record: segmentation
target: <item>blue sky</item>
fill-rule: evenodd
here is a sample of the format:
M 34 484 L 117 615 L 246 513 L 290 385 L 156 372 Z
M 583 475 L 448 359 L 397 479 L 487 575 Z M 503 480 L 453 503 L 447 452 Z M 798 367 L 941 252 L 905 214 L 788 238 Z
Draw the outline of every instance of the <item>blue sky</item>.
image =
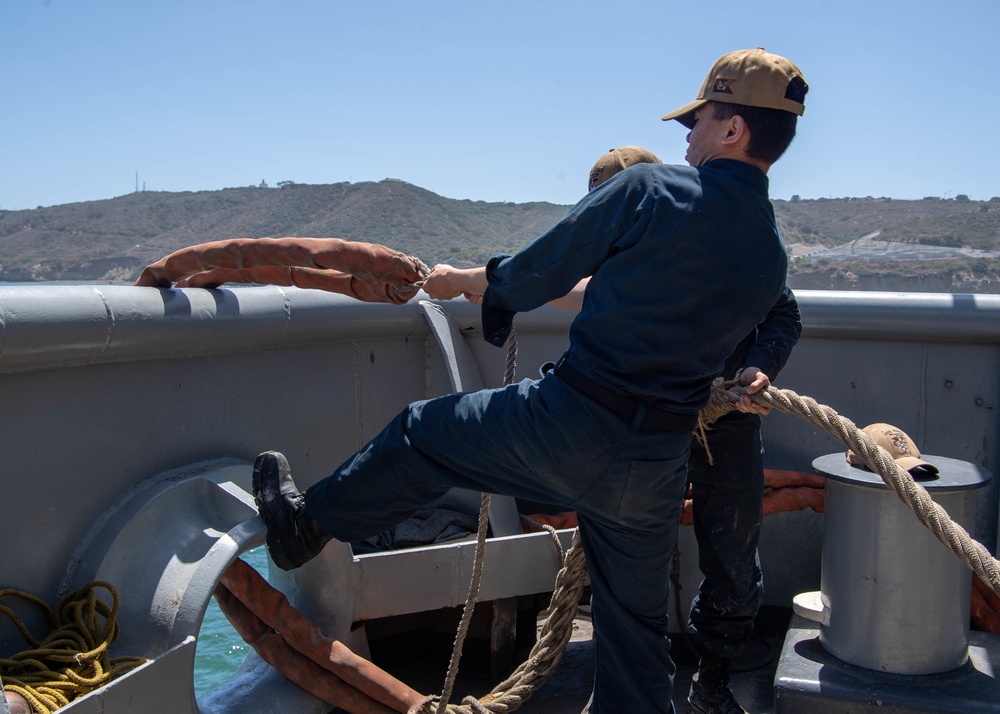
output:
M 414 0 L 5 0 L 0 7 L 0 209 L 13 210 L 116 197 L 142 187 L 158 191 L 197 191 L 288 180 L 307 184 L 399 178 L 449 198 L 493 201 L 573 203 L 585 193 L 588 169 L 604 151 L 631 143 L 651 149 L 667 162 L 683 163 L 686 131 L 676 122 L 661 122 L 662 114 L 693 99 L 712 62 L 728 50 L 760 46 L 793 59 L 812 88 L 796 141 L 770 174 L 773 198 L 871 196 L 904 199 L 965 194 L 977 201 L 1000 195 L 1000 134 L 991 126 L 1000 109 L 995 50 L 1000 4 L 994 0 L 815 0 L 693 3 L 668 0 L 505 0 L 501 2 Z

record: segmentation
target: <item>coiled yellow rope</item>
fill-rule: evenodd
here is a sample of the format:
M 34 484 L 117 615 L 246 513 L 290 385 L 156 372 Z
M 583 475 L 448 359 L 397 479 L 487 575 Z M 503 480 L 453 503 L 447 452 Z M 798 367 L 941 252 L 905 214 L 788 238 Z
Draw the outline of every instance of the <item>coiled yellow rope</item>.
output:
M 52 629 L 43 640 L 36 640 L 15 612 L 0 602 L 0 613 L 11 619 L 31 648 L 7 658 L 0 658 L 0 678 L 6 691 L 21 695 L 28 703 L 35 714 L 50 714 L 75 699 L 106 684 L 113 679 L 147 661 L 141 657 L 109 657 L 108 649 L 119 633 L 117 615 L 119 600 L 116 590 L 106 582 L 95 581 L 63 596 L 54 609 L 37 596 L 14 589 L 0 589 L 0 598 L 13 597 L 32 603 L 44 611 Z M 109 605 L 97 596 L 96 588 L 103 588 L 111 594 L 113 604 Z

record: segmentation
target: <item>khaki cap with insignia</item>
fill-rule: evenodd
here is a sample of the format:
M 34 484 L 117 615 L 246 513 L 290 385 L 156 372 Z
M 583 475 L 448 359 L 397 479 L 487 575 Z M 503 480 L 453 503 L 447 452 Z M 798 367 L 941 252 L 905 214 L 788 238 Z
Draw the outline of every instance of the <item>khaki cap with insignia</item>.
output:
M 589 175 L 588 191 L 593 190 L 619 172 L 630 166 L 641 163 L 661 164 L 662 162 L 655 154 L 641 147 L 635 146 L 625 146 L 610 150 L 599 158 L 592 168 Z
M 885 423 L 875 423 L 865 427 L 862 431 L 866 434 L 879 446 L 886 450 L 895 461 L 904 469 L 911 472 L 918 470 L 936 475 L 939 471 L 937 467 L 921 458 L 921 453 L 909 436 L 899 428 Z M 867 468 L 862 457 L 849 450 L 846 455 L 847 461 L 853 465 Z
M 706 77 L 696 100 L 663 116 L 664 121 L 674 119 L 689 129 L 694 127 L 694 112 L 709 101 L 783 110 L 799 116 L 804 114 L 804 102 L 788 98 L 789 94 L 804 96 L 804 92 L 789 92 L 790 86 L 796 78 L 807 88 L 799 68 L 784 57 L 767 52 L 762 48 L 732 51 L 719 58 Z

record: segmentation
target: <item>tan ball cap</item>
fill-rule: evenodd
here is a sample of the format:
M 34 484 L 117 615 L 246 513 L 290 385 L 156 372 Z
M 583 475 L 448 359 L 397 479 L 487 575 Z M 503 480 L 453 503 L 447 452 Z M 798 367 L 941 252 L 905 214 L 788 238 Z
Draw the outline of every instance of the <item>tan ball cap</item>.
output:
M 593 190 L 619 172 L 630 166 L 641 163 L 661 164 L 662 162 L 655 154 L 641 147 L 635 146 L 625 146 L 610 150 L 599 158 L 592 168 L 589 175 L 588 191 Z
M 874 423 L 864 428 L 863 432 L 869 436 L 877 445 L 885 449 L 899 465 L 909 472 L 918 469 L 934 474 L 939 473 L 937 467 L 921 458 L 921 453 L 909 436 L 899 428 L 885 423 Z M 846 453 L 847 461 L 853 465 L 867 468 L 862 458 L 851 450 Z
M 798 67 L 784 57 L 767 52 L 762 48 L 738 50 L 722 56 L 711 69 L 706 77 L 696 100 L 663 116 L 664 121 L 674 119 L 689 129 L 694 126 L 694 112 L 709 101 L 713 101 L 789 111 L 799 116 L 804 114 L 804 103 L 787 98 L 791 82 L 797 77 L 804 83 L 801 72 Z

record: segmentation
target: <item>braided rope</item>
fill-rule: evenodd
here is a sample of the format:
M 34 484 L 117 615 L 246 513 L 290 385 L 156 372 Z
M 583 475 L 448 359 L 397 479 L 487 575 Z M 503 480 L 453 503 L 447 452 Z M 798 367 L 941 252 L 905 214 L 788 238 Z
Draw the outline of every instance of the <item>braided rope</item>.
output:
M 503 385 L 508 386 L 513 382 L 516 372 L 517 344 L 516 327 L 512 325 L 510 334 L 507 344 L 507 352 Z
M 0 612 L 10 618 L 31 647 L 11 657 L 0 659 L 0 675 L 6 691 L 20 694 L 36 714 L 50 714 L 74 699 L 107 684 L 111 680 L 147 661 L 141 657 L 108 657 L 108 649 L 119 633 L 117 615 L 119 600 L 116 590 L 108 583 L 95 581 L 63 596 L 54 609 L 38 597 L 15 589 L 0 590 L 0 597 L 11 596 L 34 604 L 45 612 L 51 628 L 50 633 L 42 640 L 35 639 L 11 608 L 0 604 Z M 104 588 L 112 595 L 113 604 L 109 605 L 96 596 L 96 588 Z
M 437 710 L 438 714 L 444 714 L 447 704 L 450 699 L 458 672 L 458 666 L 480 588 L 486 540 L 490 499 L 490 493 L 482 492 L 477 535 L 477 544 L 474 561 L 472 580 L 453 648 L 452 656 L 445 682 L 440 699 L 440 704 Z
M 452 655 L 442 693 L 438 699 L 437 714 L 444 714 L 448 706 L 458 672 L 459 664 L 465 640 L 478 596 L 487 535 L 490 494 L 483 492 L 481 498 L 473 572 L 470 588 L 454 643 Z M 506 386 L 512 383 L 516 369 L 516 356 L 517 348 L 516 333 L 513 326 L 507 342 L 507 355 L 503 385 Z M 431 699 L 424 702 L 425 708 L 435 701 Z
M 424 281 L 431 271 L 429 267 L 421 260 L 415 256 L 407 255 L 406 257 L 410 260 L 421 276 L 421 280 L 413 282 L 400 286 L 396 287 L 397 292 L 416 292 L 422 288 Z
M 449 704 L 458 671 L 458 664 L 479 589 L 487 530 L 490 495 L 483 492 L 482 497 L 472 582 L 456 638 L 445 684 L 440 696 L 427 698 L 414 713 L 487 714 L 513 711 L 520 707 L 548 677 L 559 662 L 571 635 L 586 577 L 586 567 L 578 528 L 574 533 L 570 552 L 564 553 L 556 530 L 550 526 L 543 526 L 551 535 L 562 567 L 557 575 L 548 615 L 528 657 L 510 676 L 482 698 L 466 697 L 459 706 Z M 515 375 L 517 346 L 516 332 L 513 328 L 507 343 L 507 355 L 503 385 L 512 384 Z
M 892 457 L 848 419 L 840 416 L 832 409 L 791 391 L 769 387 L 750 396 L 755 403 L 798 416 L 835 437 L 864 459 L 869 468 L 880 474 L 887 484 L 927 527 L 995 592 L 1000 593 L 1000 564 L 987 550 L 951 519 Z M 563 565 L 557 576 L 549 613 L 529 657 L 507 679 L 482 698 L 466 697 L 460 705 L 448 705 L 446 700 L 432 697 L 410 714 L 431 713 L 430 704 L 439 704 L 438 712 L 452 714 L 505 714 L 516 710 L 542 685 L 558 664 L 572 633 L 572 622 L 576 615 L 586 576 L 586 566 L 579 531 L 575 529 L 571 548 L 562 557 Z M 720 378 L 715 381 L 710 402 L 700 414 L 698 430 L 702 436 L 714 420 L 734 409 L 740 396 L 747 392 L 734 381 L 726 382 Z M 555 530 L 547 525 L 547 529 L 558 542 Z
M 980 543 L 970 536 L 966 530 L 952 520 L 945 509 L 935 502 L 923 486 L 915 482 L 910 474 L 898 464 L 886 450 L 879 446 L 850 420 L 810 398 L 801 396 L 790 390 L 770 387 L 748 396 L 756 403 L 798 416 L 832 435 L 861 457 L 869 468 L 880 475 L 885 483 L 935 536 L 996 593 L 1000 596 L 1000 562 Z M 700 415 L 699 428 L 710 423 L 723 414 L 733 409 L 738 398 L 747 392 L 732 381 L 717 379 L 714 384 L 710 403 Z
M 525 661 L 491 691 L 478 699 L 470 696 L 463 699 L 461 704 L 448 704 L 444 710 L 450 714 L 506 714 L 519 708 L 543 684 L 556 668 L 572 635 L 573 626 L 584 587 L 587 570 L 579 530 L 574 530 L 571 546 L 564 555 L 555 529 L 546 527 L 552 536 L 561 557 L 562 566 L 557 574 L 549 611 L 536 641 Z M 410 714 L 430 714 L 432 704 L 440 706 L 441 699 L 434 696 Z

